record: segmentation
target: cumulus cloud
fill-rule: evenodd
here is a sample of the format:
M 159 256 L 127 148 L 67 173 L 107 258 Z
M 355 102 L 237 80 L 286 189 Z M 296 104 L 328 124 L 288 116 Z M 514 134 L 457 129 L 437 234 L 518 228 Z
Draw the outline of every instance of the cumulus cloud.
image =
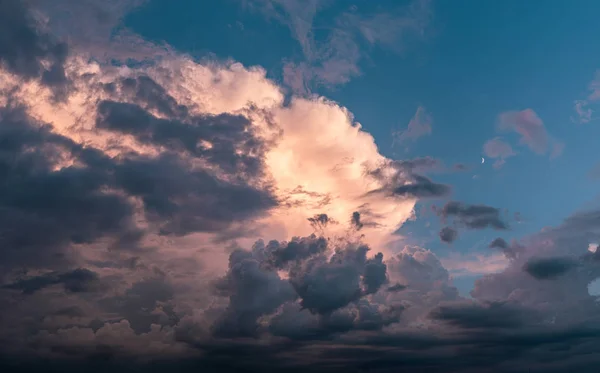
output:
M 437 198 L 446 196 L 451 193 L 451 187 L 445 184 L 437 183 L 425 176 L 415 173 L 418 171 L 424 171 L 431 167 L 431 159 L 424 158 L 410 161 L 384 161 L 378 167 L 368 170 L 368 174 L 380 181 L 381 187 L 377 189 L 373 189 L 368 193 L 373 195 L 382 194 L 392 196 L 407 198 Z
M 527 262 L 525 264 L 523 268 L 529 274 L 537 279 L 553 279 L 566 273 L 571 269 L 577 265 L 571 258 L 564 258 L 556 257 L 554 258 L 532 258 Z
M 9 1 L 3 0 L 0 4 L 0 31 L 4 36 L 0 44 L 0 63 L 7 70 L 27 80 L 38 78 L 43 84 L 57 88 L 66 85 L 66 79 L 64 65 L 68 52 L 68 48 L 66 44 L 58 41 L 51 35 L 37 27 L 38 21 L 22 1 Z

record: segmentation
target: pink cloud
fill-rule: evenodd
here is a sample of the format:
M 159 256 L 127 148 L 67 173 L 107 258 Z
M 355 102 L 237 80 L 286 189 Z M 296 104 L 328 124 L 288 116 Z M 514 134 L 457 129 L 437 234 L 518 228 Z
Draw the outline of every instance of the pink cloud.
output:
M 516 152 L 512 149 L 511 145 L 502 140 L 500 137 L 496 137 L 496 138 L 489 140 L 484 144 L 483 149 L 485 155 L 496 160 L 494 164 L 494 168 L 500 168 L 506 161 L 506 159 L 516 155 Z
M 521 111 L 511 111 L 500 114 L 498 129 L 506 131 L 514 131 L 521 135 L 521 142 L 525 144 L 533 151 L 539 154 L 543 154 L 547 151 L 549 141 L 548 134 L 541 119 L 539 117 L 532 109 L 526 109 Z
M 395 141 L 399 142 L 403 142 L 409 140 L 414 141 L 421 137 L 428 135 L 432 133 L 432 124 L 433 120 L 432 117 L 426 110 L 423 106 L 419 106 L 416 112 L 410 121 L 407 127 L 404 131 L 401 131 L 394 133 L 394 137 Z
M 500 114 L 498 124 L 498 129 L 502 131 L 513 131 L 520 135 L 520 143 L 527 145 L 532 151 L 538 154 L 546 154 L 549 150 L 552 158 L 561 154 L 564 146 L 561 142 L 551 137 L 548 132 L 542 120 L 533 109 L 528 108 L 520 111 L 510 111 Z

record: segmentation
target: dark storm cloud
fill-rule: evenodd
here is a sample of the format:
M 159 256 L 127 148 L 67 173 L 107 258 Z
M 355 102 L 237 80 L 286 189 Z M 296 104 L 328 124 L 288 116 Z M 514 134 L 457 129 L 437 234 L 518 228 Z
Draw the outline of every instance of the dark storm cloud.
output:
M 162 234 L 182 235 L 193 232 L 212 232 L 224 230 L 235 220 L 242 220 L 256 216 L 277 204 L 270 191 L 257 189 L 243 183 L 238 184 L 226 182 L 218 179 L 211 173 L 202 169 L 194 169 L 185 161 L 174 155 L 166 154 L 157 158 L 133 157 L 122 162 L 116 169 L 115 174 L 116 184 L 130 195 L 137 196 L 143 200 L 149 218 L 160 224 Z
M 517 328 L 522 326 L 531 320 L 531 314 L 526 310 L 506 303 L 496 302 L 485 303 L 465 302 L 441 305 L 432 310 L 429 315 L 431 318 L 444 321 L 452 325 L 467 329 L 485 329 L 508 328 Z
M 49 286 L 61 284 L 66 291 L 75 293 L 82 292 L 87 292 L 97 290 L 100 288 L 99 276 L 94 272 L 84 268 L 81 268 L 62 273 L 53 272 L 48 274 L 20 280 L 3 286 L 4 288 L 18 290 L 22 291 L 25 294 L 32 294 Z
M 58 87 L 64 85 L 67 81 L 63 67 L 68 53 L 67 45 L 53 40 L 52 36 L 39 31 L 32 13 L 28 8 L 27 1 L 17 0 L 0 0 L 0 50 L 0 64 L 7 68 L 11 72 L 20 76 L 25 79 L 41 79 L 42 83 L 52 87 Z M 47 62 L 50 66 L 45 68 L 43 62 Z
M 562 257 L 553 257 L 551 258 L 532 258 L 524 264 L 523 269 L 525 271 L 537 279 L 543 280 L 554 279 L 563 275 L 578 265 L 572 258 Z
M 446 243 L 450 243 L 454 242 L 457 238 L 458 237 L 458 233 L 454 228 L 450 227 L 445 227 L 440 230 L 439 235 L 441 241 Z
M 164 146 L 174 151 L 186 151 L 197 157 L 203 158 L 233 175 L 242 175 L 247 178 L 261 175 L 263 170 L 264 143 L 254 136 L 252 132 L 251 122 L 245 117 L 227 114 L 198 116 L 192 117 L 185 115 L 185 107 L 172 108 L 176 105 L 166 98 L 164 92 L 154 92 L 156 97 L 148 93 L 140 93 L 139 88 L 136 92 L 136 100 L 153 104 L 145 106 L 161 107 L 167 111 L 184 113 L 171 119 L 161 119 L 154 116 L 138 105 L 111 101 L 102 101 L 98 107 L 97 127 L 132 135 L 143 142 Z M 147 83 L 154 87 L 155 83 Z
M 213 333 L 218 336 L 255 336 L 258 328 L 257 321 L 260 316 L 270 314 L 285 302 L 295 299 L 296 295 L 290 283 L 281 279 L 277 272 L 269 270 L 263 267 L 261 262 L 252 252 L 241 250 L 236 250 L 229 256 L 229 269 L 226 275 L 215 284 L 217 290 L 220 295 L 229 297 L 229 305 L 221 317 L 213 327 Z
M 508 224 L 502 220 L 500 209 L 484 205 L 469 205 L 455 201 L 450 201 L 442 209 L 440 213 L 443 218 L 453 217 L 457 219 L 459 223 L 471 229 L 478 229 L 491 228 L 499 230 L 504 230 L 508 229 Z
M 357 230 L 359 230 L 363 228 L 363 224 L 361 221 L 361 216 L 360 212 L 353 212 L 351 219 L 351 223 L 353 227 Z
M 367 253 L 370 249 L 363 245 L 355 246 L 350 246 L 336 250 L 334 255 L 328 260 L 325 256 L 316 256 L 291 268 L 289 275 L 290 281 L 301 300 L 302 306 L 314 313 L 325 314 L 345 306 L 367 294 L 375 293 L 387 280 L 386 271 L 387 267 L 383 262 L 383 257 L 380 253 L 371 258 L 367 259 Z
M 291 262 L 303 260 L 315 255 L 324 253 L 328 248 L 328 241 L 323 237 L 317 237 L 315 234 L 307 237 L 294 237 L 291 241 L 287 242 L 270 241 L 266 248 L 268 253 L 270 262 L 277 268 L 282 268 Z
M 0 185 L 0 238 L 3 248 L 0 252 L 3 266 L 18 263 L 40 264 L 60 260 L 61 250 L 70 243 L 90 243 L 103 236 L 119 237 L 134 231 L 131 218 L 132 209 L 123 197 L 102 191 L 111 182 L 103 159 L 96 158 L 94 154 L 74 144 L 68 139 L 53 133 L 47 127 L 32 120 L 19 107 L 8 107 L 0 110 L 0 175 L 3 181 Z M 91 162 L 85 167 L 66 167 L 57 171 L 53 170 L 54 165 L 65 158 L 79 154 L 81 162 Z
M 174 291 L 171 285 L 163 278 L 151 278 L 135 283 L 122 295 L 104 298 L 99 301 L 99 306 L 103 309 L 107 311 L 121 316 L 127 320 L 133 330 L 137 333 L 146 333 L 150 331 L 152 324 L 163 325 L 174 325 L 179 321 L 170 302 L 173 299 Z

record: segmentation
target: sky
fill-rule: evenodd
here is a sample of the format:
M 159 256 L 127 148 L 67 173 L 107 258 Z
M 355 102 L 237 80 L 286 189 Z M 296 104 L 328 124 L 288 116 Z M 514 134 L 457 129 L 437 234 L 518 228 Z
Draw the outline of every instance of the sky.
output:
M 600 134 L 600 49 L 592 42 L 600 30 L 597 1 L 281 0 L 157 0 L 0 0 L 0 366 L 3 372 L 73 371 L 334 372 L 596 372 L 600 359 L 600 257 L 600 160 L 594 151 Z

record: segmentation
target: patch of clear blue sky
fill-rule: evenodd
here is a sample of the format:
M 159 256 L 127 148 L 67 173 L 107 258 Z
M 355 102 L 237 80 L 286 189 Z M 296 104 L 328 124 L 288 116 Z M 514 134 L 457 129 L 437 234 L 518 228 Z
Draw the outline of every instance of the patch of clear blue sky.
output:
M 567 215 L 584 207 L 597 196 L 598 184 L 588 180 L 585 175 L 599 159 L 600 123 L 574 124 L 569 120 L 573 113 L 573 101 L 586 95 L 586 87 L 600 65 L 600 45 L 595 41 L 600 33 L 600 1 L 590 0 L 503 1 L 497 0 L 434 1 L 434 35 L 424 43 L 410 44 L 402 55 L 375 48 L 369 51 L 369 61 L 361 66 L 363 74 L 338 89 L 318 92 L 349 108 L 367 131 L 373 135 L 383 154 L 392 157 L 434 156 L 450 165 L 461 162 L 473 167 L 470 171 L 448 175 L 435 175 L 436 180 L 453 184 L 455 199 L 469 203 L 483 203 L 521 214 L 525 221 L 501 236 L 508 239 L 535 232 L 545 226 L 558 224 Z M 242 10 L 238 1 L 151 0 L 149 4 L 127 18 L 126 25 L 150 40 L 164 40 L 177 49 L 199 57 L 213 55 L 219 58 L 232 58 L 245 64 L 263 66 L 272 78 L 279 80 L 283 58 L 301 58 L 301 50 L 286 26 Z M 555 160 L 536 155 L 518 144 L 516 136 L 506 135 L 518 152 L 501 170 L 492 169 L 491 162 L 480 164 L 483 143 L 496 135 L 494 126 L 498 113 L 509 110 L 520 110 L 531 107 L 542 118 L 550 133 L 566 144 L 563 155 Z M 418 105 L 423 105 L 434 116 L 433 134 L 418 140 L 408 153 L 391 147 L 390 131 L 406 126 Z M 401 231 L 414 237 L 442 256 L 449 250 L 434 237 L 440 223 L 429 217 L 405 224 Z M 489 231 L 462 233 L 452 250 L 467 251 L 479 245 L 482 250 L 498 233 Z M 367 8 L 392 6 L 398 2 L 389 0 L 377 2 L 339 0 L 336 6 L 320 15 L 316 21 L 327 25 L 327 18 L 337 11 L 358 3 L 360 12 Z M 472 284 L 472 279 L 458 281 L 463 294 Z

